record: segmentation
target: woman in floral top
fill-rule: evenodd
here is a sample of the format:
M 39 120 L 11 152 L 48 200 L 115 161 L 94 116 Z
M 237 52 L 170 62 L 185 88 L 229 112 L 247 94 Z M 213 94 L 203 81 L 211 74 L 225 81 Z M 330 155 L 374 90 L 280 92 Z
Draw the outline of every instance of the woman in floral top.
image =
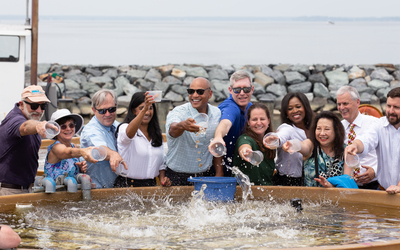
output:
M 60 133 L 54 138 L 56 141 L 48 147 L 48 153 L 45 160 L 44 172 L 49 177 L 55 180 L 59 175 L 63 175 L 67 172 L 69 177 L 75 177 L 80 172 L 86 172 L 87 168 L 87 164 L 86 161 L 82 161 L 78 158 L 81 157 L 91 162 L 96 162 L 91 156 L 91 151 L 93 147 L 85 148 L 76 148 L 72 142 L 72 137 L 81 130 L 83 123 L 83 118 L 77 114 L 71 114 L 69 110 L 65 109 L 61 109 L 53 113 L 51 120 L 57 122 L 60 126 Z
M 316 116 L 313 127 L 314 134 L 313 132 L 311 139 L 304 140 L 301 144 L 301 149 L 299 152 L 303 155 L 304 163 L 304 182 L 305 186 L 318 186 L 318 183 L 325 187 L 333 187 L 326 179 L 330 177 L 339 176 L 345 174 L 349 174 L 350 176 L 351 171 L 344 162 L 343 157 L 345 144 L 344 146 L 343 141 L 345 134 L 343 126 L 337 116 L 333 113 L 329 111 L 323 111 Z M 288 150 L 291 143 L 287 141 L 282 148 L 286 151 Z

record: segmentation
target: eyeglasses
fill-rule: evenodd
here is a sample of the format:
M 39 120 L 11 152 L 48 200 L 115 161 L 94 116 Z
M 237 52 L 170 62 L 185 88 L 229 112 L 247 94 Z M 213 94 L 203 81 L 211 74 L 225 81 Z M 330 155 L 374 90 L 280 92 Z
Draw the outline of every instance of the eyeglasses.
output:
M 198 95 L 203 95 L 206 90 L 210 89 L 210 86 L 209 88 L 203 89 L 187 89 L 188 94 L 191 95 L 195 93 L 196 91 Z
M 60 125 L 60 128 L 63 130 L 67 129 L 67 126 L 72 129 L 75 128 L 76 124 L 74 123 L 69 123 L 68 125 L 64 124 Z
M 107 110 L 110 114 L 115 112 L 117 108 L 118 107 L 109 107 L 111 108 L 101 109 L 96 109 L 99 113 L 100 114 L 106 114 Z
M 250 93 L 252 88 L 253 87 L 244 87 L 242 88 L 238 87 L 236 88 L 232 88 L 233 92 L 237 94 L 241 94 L 239 93 L 243 90 L 244 93 Z
M 41 109 L 41 110 L 45 110 L 45 109 L 47 105 L 47 103 L 40 104 L 36 103 L 30 103 L 24 100 L 25 103 L 29 104 L 32 110 L 37 110 L 39 107 L 40 105 Z

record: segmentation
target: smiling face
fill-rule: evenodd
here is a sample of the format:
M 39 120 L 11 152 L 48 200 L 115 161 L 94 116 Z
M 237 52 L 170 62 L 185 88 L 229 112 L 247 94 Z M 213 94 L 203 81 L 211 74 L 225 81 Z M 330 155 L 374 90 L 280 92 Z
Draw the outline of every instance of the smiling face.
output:
M 27 104 L 27 103 L 23 101 L 20 101 L 19 104 L 21 110 L 25 116 L 28 120 L 33 120 L 40 121 L 44 114 L 44 110 L 41 109 L 40 105 L 39 105 L 37 109 L 35 110 L 32 109 L 30 104 Z M 33 103 L 28 98 L 26 102 L 32 103 Z M 37 104 L 43 104 L 46 102 L 39 102 Z
M 60 132 L 57 136 L 57 139 L 64 142 L 70 142 L 75 134 L 75 126 L 71 126 L 75 124 L 75 120 L 72 118 L 70 119 L 68 119 L 65 123 L 61 124 L 60 125 L 59 123 L 60 127 L 65 127 L 61 125 L 66 125 L 66 128 L 64 129 L 61 128 Z M 74 128 L 71 128 L 72 127 Z
M 388 97 L 387 102 L 386 112 L 386 116 L 390 124 L 394 126 L 397 130 L 400 126 L 400 97 L 393 97 L 395 98 Z
M 154 105 L 150 106 L 148 110 L 145 114 L 142 121 L 142 124 L 149 124 L 152 118 L 154 113 L 153 106 Z M 133 114 L 134 113 L 136 117 L 144 107 L 145 105 L 144 101 L 142 104 L 141 104 L 133 110 Z
M 359 103 L 360 105 L 360 99 L 354 100 L 351 98 L 351 94 L 347 92 L 343 93 L 345 94 L 339 95 L 337 97 L 337 108 L 340 113 L 344 119 L 350 123 L 352 123 L 356 118 L 359 112 L 358 109 Z
M 269 126 L 270 122 L 265 111 L 266 110 L 264 110 L 260 108 L 256 108 L 252 110 L 250 114 L 250 118 L 247 123 L 250 129 L 251 130 L 262 138 L 264 135 Z
M 105 114 L 100 114 L 98 110 L 111 108 L 112 107 L 116 107 L 116 103 L 114 101 L 113 97 L 109 94 L 106 95 L 106 100 L 100 105 L 94 109 L 93 107 L 92 109 L 95 114 L 95 115 L 98 120 L 103 126 L 110 127 L 114 122 L 116 118 L 116 112 L 112 112 L 111 114 L 108 110 Z
M 229 91 L 237 105 L 243 110 L 245 110 L 251 99 L 251 97 L 253 93 L 254 88 L 251 84 L 250 79 L 246 77 L 237 81 L 236 81 L 229 87 Z M 232 88 L 244 88 L 246 87 L 251 87 L 251 91 L 249 93 L 245 93 L 244 90 L 240 90 L 240 93 L 235 93 Z
M 299 99 L 297 97 L 293 97 L 293 98 L 289 100 L 287 112 L 287 116 L 289 120 L 290 120 L 298 127 L 300 127 L 299 124 L 304 124 L 305 113 L 305 109 L 303 105 Z
M 210 84 L 207 79 L 200 77 L 193 80 L 189 88 L 194 90 L 200 89 L 205 90 L 203 94 L 199 95 L 196 90 L 193 94 L 189 94 L 189 100 L 193 108 L 197 109 L 199 113 L 206 113 L 209 99 L 212 97 L 212 91 L 210 88 Z
M 333 123 L 333 121 L 329 119 L 323 118 L 322 118 L 318 120 L 315 132 L 316 139 L 320 144 L 321 147 L 333 147 L 334 144 L 335 134 Z

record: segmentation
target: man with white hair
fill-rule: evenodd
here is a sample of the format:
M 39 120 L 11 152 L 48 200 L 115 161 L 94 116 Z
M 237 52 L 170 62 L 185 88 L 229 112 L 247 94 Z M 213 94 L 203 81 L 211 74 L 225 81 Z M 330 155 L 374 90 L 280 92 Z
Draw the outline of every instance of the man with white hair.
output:
M 346 137 L 344 143 L 350 145 L 357 138 L 365 133 L 369 133 L 370 125 L 378 120 L 378 118 L 372 116 L 361 114 L 358 109 L 360 102 L 360 97 L 358 92 L 353 86 L 342 86 L 337 92 L 337 108 L 343 118 L 342 123 L 344 127 Z M 356 170 L 357 173 L 356 180 L 358 187 L 364 189 L 371 189 L 375 190 L 378 188 L 379 184 L 377 180 L 377 157 L 375 149 L 359 159 L 361 168 Z
M 92 98 L 92 109 L 95 115 L 87 125 L 83 128 L 80 141 L 81 143 L 81 147 L 84 148 L 93 146 L 97 147 L 101 146 L 107 149 L 107 155 L 104 161 L 97 162 L 97 163 L 88 165 L 87 174 L 91 176 L 92 182 L 96 184 L 96 188 L 112 188 L 115 180 L 117 176 L 115 172 L 121 161 L 127 170 L 126 164 L 117 151 L 117 139 L 115 133 L 116 129 L 120 122 L 115 121 L 116 117 L 117 103 L 117 98 L 113 90 L 103 89 L 95 93 Z
M 7 115 L 1 123 L 0 128 L 0 196 L 27 193 L 29 192 L 30 185 L 34 182 L 38 167 L 38 152 L 41 145 L 41 137 L 45 137 L 45 121 L 39 122 L 44 114 L 45 107 L 50 101 L 46 96 L 44 91 L 40 86 L 32 85 L 25 88 L 21 95 L 21 99 Z

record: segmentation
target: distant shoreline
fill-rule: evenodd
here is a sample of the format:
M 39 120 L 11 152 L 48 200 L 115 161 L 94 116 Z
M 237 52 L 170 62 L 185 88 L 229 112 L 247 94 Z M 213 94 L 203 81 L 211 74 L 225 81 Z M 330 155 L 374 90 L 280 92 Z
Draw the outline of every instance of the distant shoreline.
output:
M 40 16 L 41 20 L 92 20 L 127 21 L 222 21 L 233 22 L 237 21 L 244 22 L 248 21 L 250 22 L 254 21 L 277 22 L 329 22 L 327 21 L 336 22 L 400 22 L 400 16 L 388 17 L 341 17 L 319 16 L 310 16 L 288 17 L 183 17 L 145 17 L 123 16 Z M 25 15 L 5 15 L 1 17 L 0 22 L 6 20 L 25 20 Z

